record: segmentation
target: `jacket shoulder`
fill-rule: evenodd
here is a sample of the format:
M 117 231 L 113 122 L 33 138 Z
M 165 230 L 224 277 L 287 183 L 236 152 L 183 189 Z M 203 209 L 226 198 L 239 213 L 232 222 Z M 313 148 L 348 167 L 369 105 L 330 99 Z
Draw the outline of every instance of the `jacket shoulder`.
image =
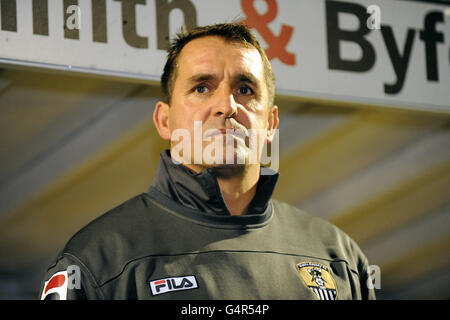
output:
M 293 238 L 296 238 L 295 234 L 301 233 L 301 246 L 307 250 L 312 255 L 318 255 L 330 260 L 344 260 L 348 263 L 350 268 L 359 273 L 364 272 L 368 265 L 367 259 L 357 243 L 345 232 L 335 225 L 328 221 L 322 218 L 314 216 L 298 208 L 281 201 L 275 200 L 274 205 L 277 217 L 283 225 L 288 225 Z
M 139 254 L 136 250 L 139 249 L 140 235 L 148 230 L 142 229 L 151 222 L 151 211 L 146 201 L 145 196 L 142 194 L 128 200 L 98 217 L 74 234 L 67 243 L 60 255 L 76 257 L 92 274 L 100 285 L 115 275 L 120 274 L 122 266 Z

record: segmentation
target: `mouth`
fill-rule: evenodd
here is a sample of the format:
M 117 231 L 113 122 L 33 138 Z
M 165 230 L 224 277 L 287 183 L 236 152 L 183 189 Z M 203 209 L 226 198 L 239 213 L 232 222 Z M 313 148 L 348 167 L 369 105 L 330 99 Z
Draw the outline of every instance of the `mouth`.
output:
M 237 129 L 230 129 L 223 128 L 221 129 L 209 129 L 205 131 L 204 138 L 208 138 L 219 135 L 230 135 L 237 138 L 244 139 L 247 135 L 247 130 Z

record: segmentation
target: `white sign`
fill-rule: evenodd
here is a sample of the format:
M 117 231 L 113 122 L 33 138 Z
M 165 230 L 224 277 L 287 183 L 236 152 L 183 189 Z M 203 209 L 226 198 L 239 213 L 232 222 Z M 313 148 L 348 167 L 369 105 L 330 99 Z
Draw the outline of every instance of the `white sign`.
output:
M 286 95 L 383 105 L 450 113 L 450 17 L 444 13 L 449 8 L 444 5 L 408 1 L 376 0 L 349 0 L 345 1 L 313 0 L 114 0 L 0 0 L 0 63 L 41 67 L 109 75 L 146 81 L 159 81 L 165 60 L 168 39 L 183 26 L 188 29 L 198 25 L 245 20 L 255 31 L 272 62 L 277 79 L 277 92 Z

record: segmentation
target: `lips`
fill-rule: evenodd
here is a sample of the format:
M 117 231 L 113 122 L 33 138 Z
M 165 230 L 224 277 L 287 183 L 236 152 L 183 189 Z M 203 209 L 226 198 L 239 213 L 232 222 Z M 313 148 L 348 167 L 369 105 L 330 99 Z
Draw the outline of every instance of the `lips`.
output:
M 204 137 L 207 138 L 208 138 L 219 135 L 226 135 L 228 134 L 238 138 L 243 139 L 247 136 L 246 129 L 245 131 L 240 129 L 209 129 L 205 131 Z

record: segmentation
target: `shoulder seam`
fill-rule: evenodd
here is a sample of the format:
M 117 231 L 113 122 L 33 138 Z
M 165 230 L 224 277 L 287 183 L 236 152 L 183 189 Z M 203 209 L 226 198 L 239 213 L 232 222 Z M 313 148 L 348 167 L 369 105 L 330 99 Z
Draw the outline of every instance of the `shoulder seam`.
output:
M 95 285 L 94 289 L 100 293 L 100 295 L 99 295 L 102 300 L 105 300 L 105 298 L 100 286 L 99 285 L 93 274 L 87 266 L 76 256 L 70 253 L 66 252 L 65 252 L 61 255 L 64 255 L 69 257 L 74 260 L 75 260 L 84 268 L 91 279 L 94 283 Z
M 244 253 L 256 253 L 285 255 L 302 257 L 314 259 L 324 260 L 330 262 L 343 262 L 351 272 L 355 273 L 359 277 L 359 272 L 355 271 L 350 265 L 347 260 L 343 259 L 330 259 L 313 256 L 291 253 L 287 252 L 267 251 L 245 250 L 209 250 L 207 251 L 190 252 L 167 254 L 151 254 L 131 259 L 123 263 L 122 270 L 117 274 L 104 281 L 99 287 L 99 288 L 116 279 L 120 277 L 127 267 L 131 263 L 138 261 L 142 259 L 154 257 L 171 257 L 187 255 L 193 255 L 213 253 L 239 252 Z

